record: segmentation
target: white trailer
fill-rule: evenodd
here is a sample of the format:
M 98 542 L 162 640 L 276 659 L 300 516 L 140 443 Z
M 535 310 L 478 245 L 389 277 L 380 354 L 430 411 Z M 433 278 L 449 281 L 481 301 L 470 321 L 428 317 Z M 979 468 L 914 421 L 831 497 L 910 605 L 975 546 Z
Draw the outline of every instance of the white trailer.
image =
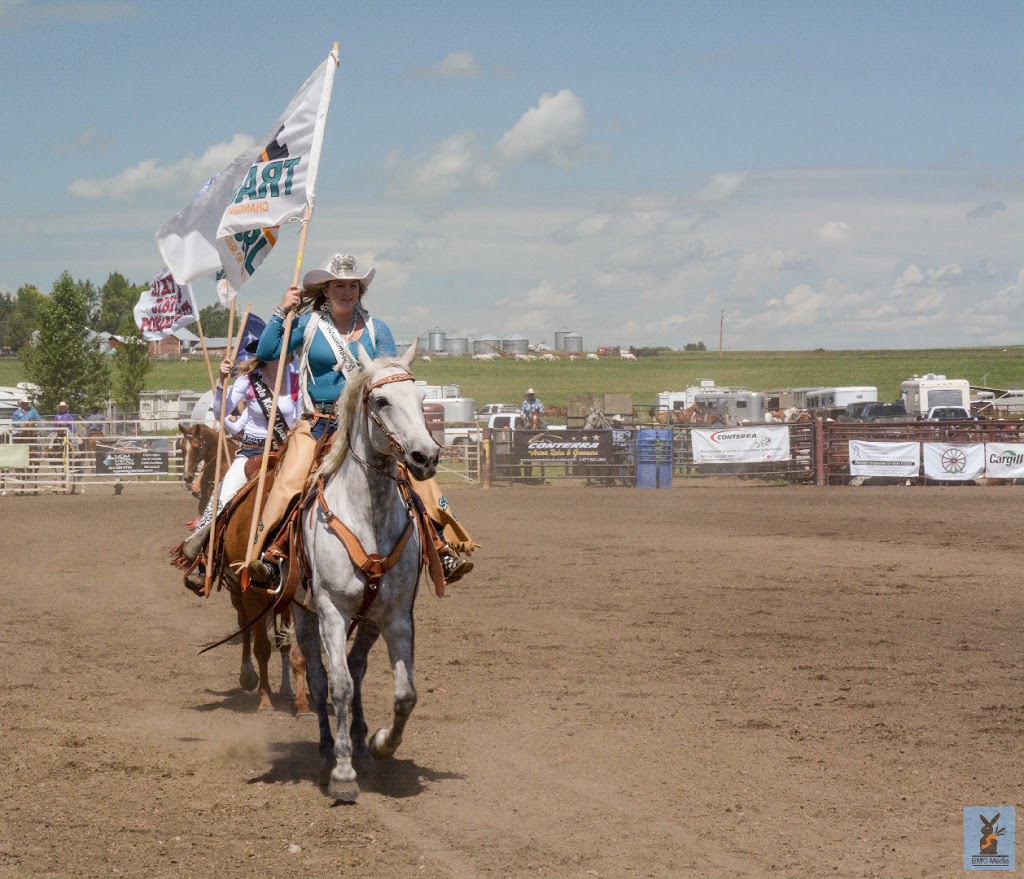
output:
M 901 383 L 900 394 L 910 418 L 923 418 L 931 408 L 938 406 L 958 406 L 970 411 L 970 382 L 965 379 L 948 379 L 945 375 L 935 374 L 927 374 L 923 376 L 915 376 Z
M 826 418 L 836 418 L 841 414 L 845 414 L 847 405 L 856 402 L 878 402 L 878 395 L 877 388 L 873 386 L 847 386 L 836 387 L 805 389 L 803 397 L 804 403 L 802 407 Z

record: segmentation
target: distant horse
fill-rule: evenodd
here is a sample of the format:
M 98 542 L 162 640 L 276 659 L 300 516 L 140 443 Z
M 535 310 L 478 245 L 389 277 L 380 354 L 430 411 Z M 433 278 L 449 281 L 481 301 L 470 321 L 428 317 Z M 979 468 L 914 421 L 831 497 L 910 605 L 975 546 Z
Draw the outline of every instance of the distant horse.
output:
M 414 680 L 413 609 L 422 558 L 421 534 L 407 507 L 401 462 L 416 479 L 425 480 L 436 474 L 440 450 L 425 426 L 421 408 L 423 393 L 408 370 L 415 355 L 415 345 L 400 359 L 371 360 L 359 349 L 360 372 L 350 375 L 340 402 L 337 441 L 317 474 L 316 502 L 301 514 L 302 537 L 310 568 L 316 612 L 294 604 L 295 631 L 307 661 L 310 692 L 319 718 L 320 744 L 328 795 L 338 801 L 355 802 L 360 792 L 351 756 L 368 751 L 379 760 L 393 756 L 401 741 L 403 730 L 417 702 Z M 394 678 L 392 725 L 379 729 L 368 741 L 361 690 L 369 651 L 381 634 L 385 640 Z M 327 708 L 328 678 L 320 648 L 326 649 L 336 726 L 333 738 Z M 347 639 L 354 630 L 354 641 L 346 659 Z
M 203 423 L 187 426 L 183 423 L 179 423 L 181 449 L 183 458 L 182 479 L 186 486 L 198 500 L 198 511 L 200 515 L 204 512 L 212 494 L 216 468 L 215 464 L 220 433 L 217 429 Z M 239 446 L 238 441 L 232 437 L 227 437 L 225 450 L 221 464 L 221 477 L 226 472 Z
M 532 410 L 525 419 L 524 424 L 524 428 L 530 430 L 542 430 L 546 428 L 546 425 L 539 410 Z

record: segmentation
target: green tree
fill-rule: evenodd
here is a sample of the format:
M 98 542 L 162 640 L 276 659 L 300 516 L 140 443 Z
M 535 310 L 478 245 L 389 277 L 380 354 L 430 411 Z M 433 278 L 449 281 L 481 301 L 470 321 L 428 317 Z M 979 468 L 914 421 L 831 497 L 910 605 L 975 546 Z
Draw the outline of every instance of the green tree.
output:
M 206 337 L 226 337 L 228 332 L 229 310 L 218 302 L 201 308 L 199 317 L 202 324 L 203 332 Z
M 14 309 L 10 316 L 6 331 L 4 344 L 16 351 L 20 350 L 29 343 L 34 332 L 39 328 L 41 312 L 48 299 L 33 285 L 24 285 L 18 289 L 14 297 Z
M 106 360 L 95 338 L 89 338 L 89 297 L 84 285 L 73 280 L 66 270 L 54 284 L 50 297 L 46 299 L 41 310 L 38 340 L 25 351 L 25 368 L 29 379 L 41 386 L 36 408 L 45 413 L 55 411 L 60 400 L 65 400 L 73 412 L 79 413 L 104 400 L 109 393 L 110 381 Z
M 97 332 L 106 332 L 119 335 L 127 317 L 127 323 L 134 327 L 132 315 L 136 304 L 143 290 L 148 289 L 148 285 L 134 285 L 118 272 L 112 272 L 100 289 L 98 314 L 91 327 Z
M 133 317 L 127 317 L 122 322 L 117 333 L 121 341 L 116 350 L 114 361 L 116 373 L 114 381 L 113 395 L 115 401 L 128 418 L 139 414 L 139 397 L 145 386 L 146 378 L 153 364 L 148 356 L 148 346 L 135 325 Z
M 11 322 L 15 313 L 17 303 L 15 297 L 9 293 L 0 294 L 0 349 L 9 348 L 13 348 L 9 340 Z

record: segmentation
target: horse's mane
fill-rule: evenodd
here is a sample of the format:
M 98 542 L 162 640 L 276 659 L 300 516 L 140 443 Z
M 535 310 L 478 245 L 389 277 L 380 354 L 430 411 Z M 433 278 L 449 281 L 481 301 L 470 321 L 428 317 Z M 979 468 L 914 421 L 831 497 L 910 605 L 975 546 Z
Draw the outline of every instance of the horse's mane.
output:
M 336 406 L 335 414 L 338 424 L 333 445 L 318 470 L 318 475 L 328 477 L 340 468 L 349 450 L 349 438 L 352 426 L 360 415 L 363 395 L 381 369 L 392 366 L 405 370 L 404 365 L 396 358 L 387 357 L 374 360 L 372 368 L 368 369 L 362 368 L 348 375 L 344 390 Z

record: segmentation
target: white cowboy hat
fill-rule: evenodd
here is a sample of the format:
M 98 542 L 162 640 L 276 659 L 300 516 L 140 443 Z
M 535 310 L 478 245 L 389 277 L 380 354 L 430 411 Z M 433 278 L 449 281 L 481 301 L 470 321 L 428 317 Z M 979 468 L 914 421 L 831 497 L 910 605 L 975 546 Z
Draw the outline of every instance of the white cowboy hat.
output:
M 328 282 L 332 280 L 343 280 L 354 279 L 360 281 L 363 286 L 369 286 L 375 274 L 375 268 L 370 268 L 364 275 L 359 272 L 355 257 L 350 254 L 337 253 L 328 259 L 321 268 L 314 269 L 306 273 L 303 279 L 303 287 L 307 288 Z
M 535 392 L 533 388 L 528 388 L 526 392 L 527 395 L 534 394 L 535 394 Z
M 58 403 L 58 407 L 67 407 L 68 405 L 65 401 L 61 401 Z
M 615 414 L 617 415 L 612 416 L 611 421 L 616 422 L 622 422 L 626 419 L 620 414 Z

